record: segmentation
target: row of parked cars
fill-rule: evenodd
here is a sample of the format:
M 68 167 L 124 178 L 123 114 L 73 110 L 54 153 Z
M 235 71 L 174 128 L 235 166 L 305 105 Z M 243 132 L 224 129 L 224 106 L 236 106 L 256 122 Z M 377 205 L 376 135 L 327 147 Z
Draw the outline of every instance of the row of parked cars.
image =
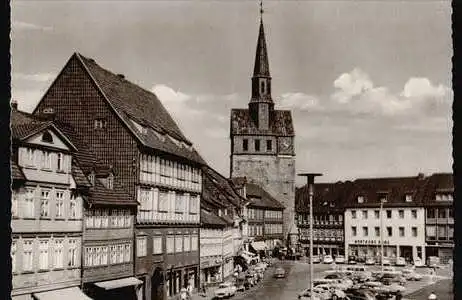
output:
M 405 290 L 406 281 L 416 280 L 422 280 L 422 275 L 416 273 L 413 268 L 409 268 L 398 271 L 392 267 L 385 267 L 383 271 L 369 272 L 366 266 L 346 266 L 336 271 L 328 271 L 328 274 L 323 278 L 314 280 L 313 284 L 314 286 L 313 291 L 306 289 L 298 295 L 299 299 L 321 300 L 342 299 L 356 300 L 389 299 L 399 299 L 398 295 L 401 295 Z
M 370 265 L 381 264 L 380 258 L 376 259 L 372 257 L 363 257 L 349 256 L 347 261 L 344 255 L 339 255 L 334 258 L 330 255 L 326 255 L 322 257 L 317 256 L 313 256 L 313 263 L 319 263 L 330 264 L 334 263 L 339 264 L 346 264 L 344 263 L 352 264 L 363 263 L 366 265 Z M 383 257 L 383 266 L 389 266 L 393 264 L 397 266 L 406 266 L 406 261 L 404 257 L 399 257 L 392 259 L 387 257 Z M 424 264 L 420 258 L 415 258 L 413 264 L 414 266 L 419 267 L 424 267 Z
M 263 261 L 265 262 L 260 262 L 255 265 L 250 266 L 246 271 L 242 272 L 235 277 L 233 281 L 228 281 L 220 284 L 214 293 L 215 299 L 220 299 L 232 297 L 238 292 L 242 292 L 251 288 L 256 285 L 264 278 L 264 274 L 267 269 L 272 263 L 269 261 Z

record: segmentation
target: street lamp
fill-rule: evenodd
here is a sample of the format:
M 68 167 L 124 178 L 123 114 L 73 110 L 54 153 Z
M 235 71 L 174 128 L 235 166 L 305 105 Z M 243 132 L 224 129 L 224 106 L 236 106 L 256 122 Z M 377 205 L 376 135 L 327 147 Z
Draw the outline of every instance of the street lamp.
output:
M 315 177 L 319 176 L 323 176 L 322 175 L 321 173 L 300 173 L 302 174 L 298 174 L 298 176 L 306 177 L 307 179 L 307 184 L 309 188 L 309 202 L 310 234 L 310 292 L 312 296 L 313 290 L 313 280 L 314 276 L 313 267 L 313 208 L 314 186 L 314 181 Z
M 383 266 L 384 268 L 383 261 L 384 252 L 383 243 L 383 202 L 384 202 L 382 198 L 380 201 L 380 229 L 381 247 L 381 271 L 383 275 Z

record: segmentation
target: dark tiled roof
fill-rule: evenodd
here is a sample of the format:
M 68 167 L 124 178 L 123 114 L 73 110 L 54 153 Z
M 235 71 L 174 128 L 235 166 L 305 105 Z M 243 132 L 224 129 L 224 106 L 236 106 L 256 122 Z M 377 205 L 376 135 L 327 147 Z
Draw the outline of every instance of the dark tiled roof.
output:
M 203 198 L 211 198 L 221 204 L 227 206 L 230 204 L 236 207 L 240 207 L 240 205 L 246 200 L 237 193 L 232 181 L 226 178 L 208 166 L 204 166 L 202 169 L 203 179 L 203 185 L 204 189 L 203 194 Z
M 449 173 L 435 173 L 427 178 L 427 181 L 423 195 L 423 200 L 425 204 L 430 205 L 442 205 L 447 206 L 449 202 L 444 202 L 436 201 L 436 193 L 441 192 L 454 193 L 454 185 L 453 174 Z
M 383 206 L 415 206 L 422 205 L 424 187 L 427 181 L 426 179 L 418 176 L 413 177 L 401 177 L 379 178 L 375 178 L 359 179 L 355 180 L 351 192 L 345 202 L 347 207 L 357 207 L 380 206 L 380 196 L 386 193 L 387 201 Z M 405 202 L 405 196 L 408 194 L 412 195 L 412 202 Z M 356 201 L 358 196 L 364 196 L 364 203 L 360 204 Z
M 266 135 L 289 136 L 294 136 L 294 132 L 293 123 L 292 119 L 291 112 L 287 110 L 274 110 L 273 118 L 271 124 L 270 129 L 264 130 L 258 128 L 253 121 L 251 117 L 248 109 L 231 109 L 231 135 Z
M 72 175 L 75 181 L 77 186 L 82 187 L 91 187 L 91 186 L 87 178 L 84 174 L 77 161 L 75 160 L 73 160 L 72 165 Z
M 20 111 L 16 109 L 12 109 L 11 112 L 11 116 L 10 123 L 13 124 L 17 125 L 24 124 L 29 124 L 35 122 L 39 122 L 39 120 L 31 114 L 21 111 Z
M 189 150 L 166 137 L 162 138 L 159 134 L 165 133 L 177 140 L 181 141 L 190 146 L 193 144 L 185 137 L 169 113 L 162 104 L 155 94 L 142 88 L 137 85 L 130 82 L 121 76 L 115 74 L 101 67 L 92 59 L 76 54 L 111 105 L 122 119 L 141 142 L 145 146 L 179 156 L 196 162 L 200 164 L 206 164 L 201 156 L 193 149 Z M 142 133 L 132 121 L 134 121 L 146 128 L 146 132 Z
M 20 167 L 17 164 L 17 163 L 11 160 L 11 175 L 14 181 L 15 180 L 26 180 L 26 178 Z
M 203 209 L 201 209 L 200 217 L 201 219 L 201 226 L 204 227 L 212 226 L 215 227 L 225 227 L 228 225 L 227 222 L 218 216 L 210 212 Z
M 262 76 L 269 77 L 270 75 L 268 57 L 265 36 L 263 22 L 261 22 L 260 25 L 258 39 L 257 44 L 256 53 L 253 76 Z
M 48 121 L 42 120 L 27 113 L 23 112 L 13 109 L 11 112 L 11 122 L 10 120 L 12 139 L 20 140 L 26 137 L 45 129 L 54 123 L 52 121 Z
M 246 186 L 247 197 L 250 201 L 249 206 L 266 208 L 277 209 L 284 209 L 285 207 L 260 186 L 256 184 L 251 183 L 247 183 Z
M 352 182 L 339 182 L 337 183 L 323 183 L 315 184 L 314 188 L 313 207 L 314 212 L 320 212 L 336 210 L 342 210 L 343 208 L 344 202 L 348 197 L 352 187 Z M 295 208 L 297 212 L 309 212 L 309 191 L 307 185 L 296 189 L 295 202 Z
M 114 181 L 114 185 L 113 189 L 109 189 L 104 186 L 100 180 L 95 179 L 95 185 L 89 189 L 89 194 L 88 201 L 93 204 L 98 205 L 130 205 L 130 206 L 138 204 L 136 200 L 129 195 L 123 188 Z
M 242 188 L 247 182 L 247 181 L 246 177 L 235 177 L 231 178 L 231 180 L 236 188 Z

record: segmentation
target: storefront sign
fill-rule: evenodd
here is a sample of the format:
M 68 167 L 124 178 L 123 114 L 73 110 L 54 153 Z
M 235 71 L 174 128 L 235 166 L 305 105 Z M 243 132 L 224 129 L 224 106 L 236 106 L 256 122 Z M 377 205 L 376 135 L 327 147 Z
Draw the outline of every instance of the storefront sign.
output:
M 354 244 L 358 244 L 371 245 L 380 245 L 381 243 L 381 241 L 379 240 L 354 240 Z M 384 240 L 383 243 L 385 245 L 389 245 L 389 241 L 388 240 Z

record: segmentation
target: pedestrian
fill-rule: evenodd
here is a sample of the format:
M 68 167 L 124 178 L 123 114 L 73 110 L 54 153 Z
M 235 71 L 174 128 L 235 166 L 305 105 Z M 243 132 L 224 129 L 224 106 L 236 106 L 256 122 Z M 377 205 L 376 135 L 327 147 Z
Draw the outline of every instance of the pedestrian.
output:
M 437 297 L 435 293 L 433 292 L 432 291 L 428 298 L 428 300 L 437 300 Z
M 191 284 L 192 283 L 188 283 L 188 285 L 186 289 L 187 289 L 187 293 L 188 293 L 190 299 L 192 296 L 193 288 Z
M 400 291 L 398 291 L 395 296 L 395 300 L 402 300 L 403 297 Z

